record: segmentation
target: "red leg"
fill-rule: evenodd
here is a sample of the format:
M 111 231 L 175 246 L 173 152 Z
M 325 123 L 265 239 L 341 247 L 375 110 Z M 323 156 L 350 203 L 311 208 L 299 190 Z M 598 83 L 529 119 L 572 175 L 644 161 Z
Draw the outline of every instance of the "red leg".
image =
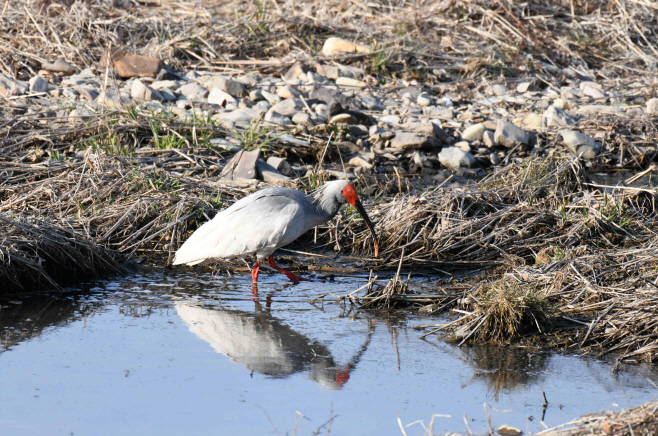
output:
M 281 273 L 286 275 L 290 280 L 295 281 L 309 281 L 311 280 L 296 275 L 280 267 L 275 263 L 272 255 L 271 254 L 268 258 L 268 265 L 272 268 Z
M 257 281 L 259 273 L 259 269 L 261 265 L 261 262 L 257 262 L 254 266 L 251 272 L 254 286 L 257 282 Z

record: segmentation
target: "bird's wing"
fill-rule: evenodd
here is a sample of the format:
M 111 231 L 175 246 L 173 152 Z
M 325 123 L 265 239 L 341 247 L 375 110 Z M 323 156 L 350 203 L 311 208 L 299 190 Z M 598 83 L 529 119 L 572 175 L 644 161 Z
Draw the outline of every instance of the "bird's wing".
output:
M 184 264 L 193 265 L 212 258 L 229 258 L 245 256 L 261 252 L 272 252 L 277 248 L 293 241 L 307 230 L 304 225 L 304 202 L 311 198 L 296 190 L 279 188 L 265 190 L 244 198 L 225 210 L 219 213 L 210 221 L 201 226 L 181 247 L 176 254 L 173 264 Z

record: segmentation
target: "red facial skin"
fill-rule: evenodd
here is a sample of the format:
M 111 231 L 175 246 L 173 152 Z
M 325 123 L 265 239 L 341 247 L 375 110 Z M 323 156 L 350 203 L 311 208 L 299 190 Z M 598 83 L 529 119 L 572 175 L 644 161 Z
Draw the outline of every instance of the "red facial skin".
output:
M 345 197 L 350 205 L 355 206 L 355 205 L 357 198 L 357 194 L 355 188 L 350 184 L 348 184 L 342 191 L 343 196 Z

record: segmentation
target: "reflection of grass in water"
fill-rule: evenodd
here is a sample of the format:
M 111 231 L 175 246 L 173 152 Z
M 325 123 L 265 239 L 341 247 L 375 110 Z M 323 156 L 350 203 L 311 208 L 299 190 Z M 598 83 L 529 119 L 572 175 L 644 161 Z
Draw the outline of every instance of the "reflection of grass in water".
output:
M 468 359 L 468 364 L 475 369 L 475 376 L 484 379 L 489 392 L 493 392 L 496 401 L 498 401 L 499 395 L 502 391 L 513 391 L 520 387 L 526 386 L 537 381 L 541 372 L 545 370 L 550 359 L 550 355 L 546 353 L 532 353 L 522 350 L 512 350 L 495 346 L 481 345 L 470 347 L 464 347 L 463 351 Z

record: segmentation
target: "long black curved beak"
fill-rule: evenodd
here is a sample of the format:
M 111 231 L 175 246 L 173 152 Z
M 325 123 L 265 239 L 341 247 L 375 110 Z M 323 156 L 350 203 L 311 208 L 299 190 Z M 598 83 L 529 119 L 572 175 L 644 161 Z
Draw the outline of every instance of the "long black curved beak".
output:
M 367 226 L 371 232 L 373 237 L 374 253 L 375 257 L 378 257 L 379 251 L 379 244 L 377 234 L 375 233 L 374 226 L 371 221 L 361 203 L 357 198 L 354 205 L 354 206 L 364 220 Z

